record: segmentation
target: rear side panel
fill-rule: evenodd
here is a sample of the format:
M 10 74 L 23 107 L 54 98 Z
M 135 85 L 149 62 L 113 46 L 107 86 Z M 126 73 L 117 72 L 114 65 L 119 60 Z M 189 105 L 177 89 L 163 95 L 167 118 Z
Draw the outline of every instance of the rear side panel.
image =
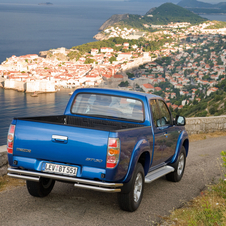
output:
M 120 160 L 118 165 L 116 168 L 112 169 L 106 169 L 106 179 L 109 181 L 126 181 L 126 182 L 130 179 L 131 175 L 129 172 L 133 172 L 133 170 L 141 154 L 145 151 L 149 153 L 149 156 L 152 156 L 152 146 L 150 146 L 150 142 L 153 138 L 153 136 L 152 131 L 150 126 L 145 127 L 135 128 L 131 129 L 118 131 L 117 136 L 120 140 L 121 146 Z M 115 134 L 110 133 L 110 137 L 111 137 Z M 148 160 L 151 161 L 151 159 Z

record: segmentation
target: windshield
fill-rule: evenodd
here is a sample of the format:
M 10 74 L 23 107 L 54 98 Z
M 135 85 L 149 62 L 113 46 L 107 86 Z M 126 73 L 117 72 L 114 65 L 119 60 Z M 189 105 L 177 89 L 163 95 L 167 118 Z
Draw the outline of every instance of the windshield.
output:
M 120 118 L 124 120 L 144 121 L 143 106 L 142 102 L 140 100 L 122 97 L 116 96 L 112 96 L 100 94 L 93 94 L 83 93 L 77 95 L 74 101 L 71 111 L 74 114 L 79 114 L 83 115 L 101 117 L 108 118 Z

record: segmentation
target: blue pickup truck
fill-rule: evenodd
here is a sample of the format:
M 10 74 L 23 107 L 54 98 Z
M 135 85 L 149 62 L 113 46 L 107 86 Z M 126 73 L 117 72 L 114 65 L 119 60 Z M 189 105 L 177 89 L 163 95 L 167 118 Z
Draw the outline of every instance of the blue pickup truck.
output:
M 76 90 L 71 97 L 63 115 L 19 118 L 13 119 L 9 129 L 7 140 L 7 148 L 9 164 L 8 175 L 12 177 L 26 180 L 28 192 L 34 197 L 43 197 L 48 195 L 52 190 L 56 181 L 73 183 L 75 187 L 106 192 L 117 192 L 119 205 L 121 209 L 132 212 L 138 208 L 141 202 L 145 183 L 149 183 L 165 175 L 167 180 L 175 182 L 180 181 L 183 175 L 189 147 L 188 135 L 184 128 L 185 118 L 178 115 L 174 120 L 164 100 L 159 96 L 143 93 L 117 90 L 111 89 L 85 88 Z

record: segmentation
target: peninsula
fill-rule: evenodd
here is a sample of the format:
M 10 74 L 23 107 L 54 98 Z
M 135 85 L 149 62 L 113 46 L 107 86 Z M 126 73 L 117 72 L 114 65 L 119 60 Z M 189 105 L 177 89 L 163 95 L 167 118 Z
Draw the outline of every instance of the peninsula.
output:
M 180 6 L 176 5 L 172 3 L 166 3 L 159 6 L 160 7 L 150 9 L 145 15 L 122 14 L 116 14 L 110 17 L 110 18 L 98 29 L 102 31 L 111 26 L 127 26 L 131 27 L 135 29 L 139 29 L 148 30 L 152 31 L 151 25 L 166 25 L 170 22 L 174 23 L 179 22 L 187 22 L 193 24 L 201 23 L 205 21 L 207 21 L 208 20 L 204 18 L 199 16 Z

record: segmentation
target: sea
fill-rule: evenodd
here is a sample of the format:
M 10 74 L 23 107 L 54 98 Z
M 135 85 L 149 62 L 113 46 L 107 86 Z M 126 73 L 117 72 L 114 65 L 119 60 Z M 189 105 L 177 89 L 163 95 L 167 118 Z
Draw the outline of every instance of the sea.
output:
M 89 0 L 85 0 L 81 1 L 77 0 L 52 0 L 53 5 L 39 5 L 37 0 L 0 0 L 0 63 L 13 55 L 19 56 L 29 54 L 37 54 L 41 51 L 62 47 L 68 48 L 90 42 L 94 42 L 93 36 L 98 33 L 98 30 L 102 24 L 114 14 L 122 14 L 126 13 L 143 15 L 153 7 L 157 7 L 168 0 L 158 0 L 160 1 L 150 0 L 149 2 L 121 1 L 111 1 L 105 0 L 101 1 Z M 6 143 L 8 128 L 13 118 L 22 117 L 52 115 L 62 115 L 70 97 L 69 93 L 73 90 L 64 89 L 55 93 L 43 94 L 33 97 L 29 94 L 0 88 L 0 145 L 5 145 Z M 201 15 L 211 20 L 215 20 L 226 21 L 226 15 L 207 15 Z M 175 4 L 180 1 L 175 0 L 170 0 Z

